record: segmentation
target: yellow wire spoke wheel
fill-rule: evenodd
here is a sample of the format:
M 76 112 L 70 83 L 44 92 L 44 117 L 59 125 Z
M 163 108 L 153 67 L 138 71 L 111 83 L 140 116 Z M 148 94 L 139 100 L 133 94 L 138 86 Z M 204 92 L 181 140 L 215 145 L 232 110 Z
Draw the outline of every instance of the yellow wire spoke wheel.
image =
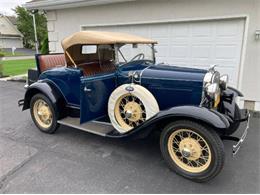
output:
M 53 115 L 49 106 L 43 99 L 40 99 L 36 100 L 33 106 L 33 112 L 35 119 L 39 126 L 40 126 L 45 129 L 47 129 L 51 127 L 53 120 Z
M 137 97 L 134 95 L 130 93 L 123 95 L 116 101 L 115 109 L 114 111 L 115 113 L 115 117 L 119 125 L 125 129 L 129 129 L 128 130 L 138 126 L 146 120 L 146 111 L 142 101 Z
M 169 136 L 168 143 L 167 142 L 168 149 L 170 156 L 172 159 L 176 164 L 178 166 L 184 170 L 191 173 L 199 173 L 204 171 L 207 170 L 210 165 L 212 158 L 211 150 L 206 140 L 201 136 L 197 133 L 191 130 L 187 129 L 179 129 L 175 131 Z

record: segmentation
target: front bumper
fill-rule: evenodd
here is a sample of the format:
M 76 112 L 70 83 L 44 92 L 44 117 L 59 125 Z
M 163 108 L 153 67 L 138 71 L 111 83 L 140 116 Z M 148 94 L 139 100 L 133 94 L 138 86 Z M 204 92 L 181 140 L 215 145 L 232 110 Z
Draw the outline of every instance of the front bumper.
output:
M 241 146 L 245 140 L 248 132 L 250 121 L 250 114 L 248 110 L 246 109 L 241 109 L 240 112 L 240 116 L 241 116 L 240 120 L 238 120 L 236 121 L 242 122 L 246 121 L 246 125 L 245 129 L 244 129 L 242 134 L 241 137 L 232 136 L 226 135 L 222 136 L 222 139 L 229 140 L 236 142 L 236 144 L 234 144 L 232 148 L 232 153 L 234 157 L 238 152 Z
M 245 118 L 241 118 L 240 122 L 241 120 L 241 122 L 246 120 L 247 122 L 246 127 L 241 137 L 239 138 L 238 139 L 236 144 L 234 145 L 233 146 L 232 150 L 233 156 L 235 156 L 239 150 L 247 135 L 249 127 L 250 119 L 250 112 L 249 114 L 248 110 L 242 110 L 244 111 L 243 115 L 244 115 L 243 117 Z M 242 112 L 241 115 L 242 117 Z

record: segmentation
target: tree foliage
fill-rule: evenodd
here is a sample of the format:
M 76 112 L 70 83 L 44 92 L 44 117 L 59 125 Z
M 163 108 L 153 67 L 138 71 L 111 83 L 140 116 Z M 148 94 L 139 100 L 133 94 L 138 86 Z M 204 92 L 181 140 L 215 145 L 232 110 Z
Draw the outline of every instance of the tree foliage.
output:
M 23 7 L 17 6 L 14 10 L 17 15 L 17 27 L 19 31 L 23 34 L 24 38 L 24 47 L 29 48 L 33 48 L 35 44 L 34 31 L 33 22 L 33 18 L 30 11 L 29 11 Z M 39 44 L 39 48 L 40 50 L 43 42 L 43 41 L 47 35 L 47 22 L 46 15 L 43 13 L 36 12 L 35 15 L 36 24 L 37 34 Z
M 41 50 L 41 54 L 48 54 L 49 53 L 48 42 L 48 36 L 46 36 L 43 41 L 42 44 Z

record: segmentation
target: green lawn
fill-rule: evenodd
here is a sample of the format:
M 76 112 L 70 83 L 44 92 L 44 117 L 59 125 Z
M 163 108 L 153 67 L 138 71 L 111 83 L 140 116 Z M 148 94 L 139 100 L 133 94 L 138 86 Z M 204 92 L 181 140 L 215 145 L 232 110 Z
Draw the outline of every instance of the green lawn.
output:
M 3 55 L 7 57 L 18 56 L 27 56 L 28 54 L 20 52 L 15 52 L 15 55 L 12 54 L 12 52 L 2 51 L 0 51 L 1 54 L 5 54 Z
M 3 75 L 8 76 L 13 76 L 27 73 L 27 70 L 30 68 L 35 68 L 36 66 L 35 60 L 33 59 L 25 59 L 21 60 L 12 60 L 2 61 L 3 67 Z

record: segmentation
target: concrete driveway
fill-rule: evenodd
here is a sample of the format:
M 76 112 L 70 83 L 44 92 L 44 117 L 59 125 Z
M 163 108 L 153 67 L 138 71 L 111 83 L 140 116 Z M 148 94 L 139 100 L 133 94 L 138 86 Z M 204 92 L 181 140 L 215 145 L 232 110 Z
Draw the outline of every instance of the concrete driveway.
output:
M 77 130 L 61 126 L 55 135 L 42 134 L 34 125 L 30 117 L 29 111 L 21 112 L 21 109 L 17 107 L 17 100 L 23 97 L 24 91 L 22 83 L 8 82 L 0 82 L 0 193 L 260 193 L 260 189 L 259 185 L 260 181 L 260 146 L 259 142 L 260 134 L 260 121 L 256 113 L 252 120 L 247 140 L 235 158 L 231 157 L 231 142 L 225 140 L 226 154 L 226 163 L 221 173 L 214 179 L 207 183 L 200 184 L 184 179 L 168 169 L 161 156 L 157 137 L 153 137 L 146 140 L 130 141 L 115 140 L 101 137 Z

